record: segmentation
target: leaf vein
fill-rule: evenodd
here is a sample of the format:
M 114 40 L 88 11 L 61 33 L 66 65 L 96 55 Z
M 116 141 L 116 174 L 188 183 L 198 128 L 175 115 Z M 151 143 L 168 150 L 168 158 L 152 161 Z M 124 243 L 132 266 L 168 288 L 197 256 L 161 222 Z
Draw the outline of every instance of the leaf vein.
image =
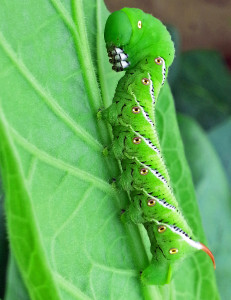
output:
M 85 294 L 79 289 L 64 278 L 59 274 L 55 272 L 53 272 L 53 274 L 57 281 L 64 290 L 75 297 L 76 299 L 83 300 L 91 300 L 93 299 L 89 297 Z
M 52 238 L 51 243 L 51 254 L 53 265 L 54 268 L 55 264 L 55 259 L 54 261 L 55 256 L 54 252 L 55 246 L 55 242 L 58 236 L 63 230 L 75 217 L 81 207 L 85 202 L 88 198 L 88 197 L 92 191 L 93 190 L 93 186 L 90 186 L 85 192 L 82 197 L 80 201 L 78 203 L 76 207 L 72 213 L 68 217 L 65 221 L 57 230 Z
M 113 193 L 113 189 L 111 188 L 110 184 L 100 178 L 97 177 L 72 165 L 65 162 L 50 155 L 44 151 L 38 148 L 34 145 L 29 142 L 16 131 L 16 130 L 9 126 L 13 136 L 16 142 L 17 142 L 25 149 L 30 153 L 36 156 L 42 161 L 46 162 L 47 164 L 67 172 L 78 178 L 94 184 L 95 186 L 104 191 L 111 193 Z
M 63 120 L 70 129 L 85 142 L 98 151 L 102 151 L 102 145 L 90 134 L 81 126 L 74 121 L 59 105 L 52 95 L 46 91 L 29 70 L 21 60 L 17 56 L 15 52 L 0 31 L 0 44 L 8 57 L 9 57 L 14 64 L 18 70 L 23 76 L 31 85 L 38 94 L 43 99 L 46 104 L 53 112 L 56 116 Z

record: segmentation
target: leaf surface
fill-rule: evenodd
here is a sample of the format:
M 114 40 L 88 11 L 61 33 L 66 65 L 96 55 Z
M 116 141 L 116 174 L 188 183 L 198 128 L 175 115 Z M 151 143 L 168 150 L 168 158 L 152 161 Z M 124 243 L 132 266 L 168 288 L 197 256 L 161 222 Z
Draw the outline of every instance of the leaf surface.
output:
M 201 124 L 203 128 L 207 130 L 218 124 L 223 122 L 223 120 L 229 116 L 231 112 L 231 102 L 229 96 L 231 92 L 231 74 L 220 54 L 214 51 L 208 50 L 196 50 L 182 53 L 178 69 L 178 76 L 173 83 L 172 88 L 176 103 L 177 111 L 187 114 L 196 119 Z
M 4 300 L 29 300 L 29 297 L 27 291 L 23 282 L 21 276 L 17 267 L 16 262 L 12 255 L 9 256 L 7 275 L 7 283 L 6 287 Z
M 231 295 L 230 283 L 230 270 L 231 262 L 230 253 L 231 249 L 230 242 L 231 212 L 230 203 L 231 197 L 229 185 L 226 175 L 220 160 L 215 150 L 204 131 L 200 127 L 197 123 L 190 118 L 185 116 L 180 116 L 178 118 L 182 136 L 185 146 L 186 156 L 192 171 L 193 179 L 196 189 L 196 193 L 202 217 L 202 221 L 208 241 L 216 260 L 216 275 L 218 286 L 222 299 L 229 299 Z M 215 130 L 214 132 L 219 132 L 220 142 L 222 142 L 223 131 L 221 135 L 221 130 L 227 129 L 224 131 L 227 132 L 228 122 L 222 126 L 219 126 L 219 130 Z M 224 145 L 222 149 L 227 149 Z
M 8 255 L 8 242 L 6 236 L 6 231 L 5 220 L 3 202 L 4 204 L 4 197 L 1 181 L 0 183 L 0 299 L 3 297 L 5 288 L 6 271 Z
M 157 118 L 158 130 L 166 163 L 168 167 L 173 188 L 177 199 L 181 207 L 182 212 L 192 229 L 198 241 L 206 244 L 205 236 L 204 234 L 199 212 L 191 174 L 184 152 L 184 148 L 177 122 L 173 100 L 169 88 L 166 86 L 161 93 L 157 109 Z M 215 280 L 213 266 L 209 257 L 202 252 L 198 252 L 194 256 L 188 257 L 179 265 L 176 271 L 174 279 L 171 284 L 171 297 L 178 299 L 219 299 L 218 293 Z M 191 132 L 186 130 L 188 134 Z
M 229 117 L 223 122 L 209 131 L 208 135 L 222 162 L 229 180 L 230 187 L 231 189 L 231 162 L 230 158 L 231 140 L 231 118 Z

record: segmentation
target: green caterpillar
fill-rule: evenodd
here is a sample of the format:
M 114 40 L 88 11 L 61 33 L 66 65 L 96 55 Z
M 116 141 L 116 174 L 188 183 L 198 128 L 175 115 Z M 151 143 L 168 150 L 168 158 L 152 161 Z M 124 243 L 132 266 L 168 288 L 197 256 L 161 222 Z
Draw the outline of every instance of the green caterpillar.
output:
M 102 115 L 112 126 L 114 139 L 112 147 L 115 157 L 121 161 L 123 171 L 119 182 L 123 189 L 130 192 L 131 203 L 127 211 L 122 214 L 123 221 L 132 221 L 136 223 L 143 223 L 149 235 L 153 257 L 150 266 L 143 271 L 140 279 L 147 284 L 163 285 L 170 282 L 172 265 L 181 258 L 195 251 L 202 250 L 209 254 L 215 266 L 214 257 L 208 248 L 199 242 L 193 241 L 191 229 L 182 215 L 172 190 L 169 175 L 162 155 L 156 127 L 156 123 L 154 111 L 159 92 L 167 77 L 168 70 L 174 59 L 174 46 L 169 33 L 163 24 L 157 19 L 139 9 L 125 8 L 111 14 L 107 21 L 105 29 L 105 40 L 110 60 L 113 65 L 112 70 L 119 71 L 126 69 L 126 73 L 118 83 L 112 105 L 103 111 Z

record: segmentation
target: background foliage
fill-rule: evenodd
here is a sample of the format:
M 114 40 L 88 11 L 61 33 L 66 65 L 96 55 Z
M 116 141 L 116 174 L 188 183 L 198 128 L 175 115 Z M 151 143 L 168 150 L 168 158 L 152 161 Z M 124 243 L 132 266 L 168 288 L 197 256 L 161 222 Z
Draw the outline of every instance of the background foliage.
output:
M 102 149 L 111 139 L 110 130 L 107 125 L 96 120 L 96 113 L 99 107 L 106 107 L 110 104 L 119 75 L 112 72 L 109 65 L 103 40 L 103 31 L 108 12 L 101 0 L 64 2 L 57 0 L 32 1 L 1 2 L 0 7 L 0 60 L 1 64 L 0 83 L 0 164 L 5 196 L 5 212 L 11 251 L 8 260 L 6 284 L 5 283 L 7 247 L 3 213 L 0 221 L 1 265 L 1 298 L 5 290 L 4 300 L 51 299 L 214 299 L 219 299 L 211 261 L 202 253 L 186 259 L 175 273 L 175 277 L 168 287 L 142 287 L 139 280 L 139 271 L 147 265 L 150 257 L 147 237 L 141 226 L 122 225 L 119 218 L 120 209 L 126 207 L 128 200 L 126 194 L 112 189 L 110 179 L 119 175 L 118 163 L 112 158 L 103 158 Z M 172 74 L 170 81 L 176 100 L 177 110 L 194 117 L 197 121 L 179 115 L 179 123 L 187 157 L 191 170 L 202 217 L 202 227 L 190 173 L 185 157 L 176 118 L 172 97 L 167 84 L 162 92 L 158 103 L 157 114 L 161 142 L 173 181 L 174 188 L 183 209 L 198 239 L 206 243 L 203 228 L 216 258 L 217 266 L 216 276 L 222 298 L 229 298 L 230 259 L 229 255 L 230 190 L 227 175 L 230 179 L 229 141 L 226 137 L 230 135 L 229 104 L 230 75 L 219 55 L 213 52 L 195 52 L 179 56 L 171 70 Z M 176 47 L 180 48 L 177 32 L 173 31 Z M 215 62 L 211 67 L 210 60 Z

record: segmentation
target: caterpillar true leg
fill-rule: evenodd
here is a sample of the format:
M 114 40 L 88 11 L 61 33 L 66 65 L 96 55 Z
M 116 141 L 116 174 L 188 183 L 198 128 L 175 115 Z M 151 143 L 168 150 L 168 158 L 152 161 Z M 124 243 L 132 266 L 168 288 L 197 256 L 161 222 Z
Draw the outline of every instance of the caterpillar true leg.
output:
M 130 205 L 127 210 L 125 210 L 121 217 L 122 222 L 126 223 L 131 221 L 136 224 L 143 223 L 144 221 L 144 219 L 142 215 L 142 211 L 136 208 L 134 205 L 130 204 Z

